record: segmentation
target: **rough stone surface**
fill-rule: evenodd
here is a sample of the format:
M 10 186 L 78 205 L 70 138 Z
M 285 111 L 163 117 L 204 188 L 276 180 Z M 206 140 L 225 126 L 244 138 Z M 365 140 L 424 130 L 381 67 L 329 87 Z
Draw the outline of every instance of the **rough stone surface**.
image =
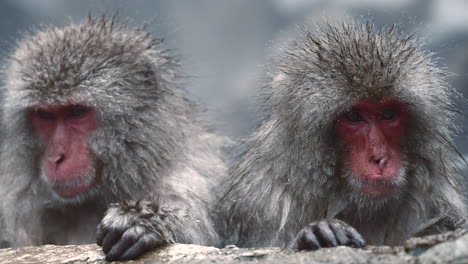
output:
M 424 264 L 435 263 L 446 263 L 455 264 L 468 263 L 468 231 L 467 234 L 455 240 L 448 241 L 444 243 L 439 244 L 429 249 L 419 256 L 419 263 Z
M 416 264 L 437 263 L 468 263 L 468 230 L 461 230 L 454 232 L 421 238 L 413 238 L 406 242 L 404 246 L 396 247 L 380 246 L 382 247 L 369 246 L 364 249 L 355 249 L 347 247 L 341 247 L 326 249 L 310 252 L 300 252 L 292 250 L 282 250 L 278 248 L 242 249 L 232 246 L 221 249 L 194 245 L 177 244 L 158 249 L 135 261 L 129 261 L 124 263 L 198 263 L 202 264 L 209 263 L 270 263 L 274 264 L 278 263 L 341 263 L 345 264 L 360 263 L 412 263 Z M 63 264 L 86 263 L 107 263 L 100 248 L 96 245 L 62 246 L 47 245 L 39 247 L 30 247 L 0 250 L 0 264 L 7 263 L 59 263 Z

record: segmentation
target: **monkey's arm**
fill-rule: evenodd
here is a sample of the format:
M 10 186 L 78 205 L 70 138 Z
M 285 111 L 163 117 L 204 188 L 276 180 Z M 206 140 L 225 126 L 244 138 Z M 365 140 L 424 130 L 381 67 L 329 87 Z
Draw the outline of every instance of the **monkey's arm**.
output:
M 110 261 L 134 259 L 146 252 L 161 246 L 173 243 L 194 243 L 196 242 L 192 235 L 195 229 L 203 229 L 201 226 L 203 221 L 199 221 L 196 217 L 191 217 L 187 208 L 179 207 L 172 202 L 169 206 L 163 203 L 144 200 L 146 201 L 128 202 L 126 201 L 119 204 L 112 205 L 99 225 L 97 231 L 97 244 L 101 246 L 106 256 L 106 260 Z
M 0 248 L 6 248 L 11 247 L 11 244 L 6 240 L 4 240 L 4 237 L 3 237 L 6 232 L 5 231 L 4 219 L 3 218 L 2 212 L 0 212 Z
M 432 219 L 418 227 L 416 231 L 413 233 L 412 237 L 417 237 L 429 235 L 437 234 L 449 231 L 452 231 L 461 228 L 467 228 L 467 220 L 463 218 L 457 219 L 453 219 L 455 218 L 445 215 L 443 215 Z

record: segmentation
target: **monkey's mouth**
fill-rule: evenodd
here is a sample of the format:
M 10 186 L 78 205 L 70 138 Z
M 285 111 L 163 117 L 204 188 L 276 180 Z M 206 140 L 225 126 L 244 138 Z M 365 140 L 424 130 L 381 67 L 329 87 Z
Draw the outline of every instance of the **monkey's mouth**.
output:
M 64 198 L 72 198 L 77 196 L 84 192 L 85 192 L 93 187 L 95 183 L 95 178 L 91 175 L 86 175 L 75 178 L 77 179 L 66 181 L 57 181 L 51 182 L 51 186 L 55 193 Z
M 377 181 L 379 180 L 376 180 L 372 181 L 361 181 L 360 184 L 360 189 L 361 193 L 370 198 L 375 199 L 379 199 L 384 198 L 388 196 L 394 191 L 395 187 L 393 183 L 389 181 L 383 181 L 385 180 Z

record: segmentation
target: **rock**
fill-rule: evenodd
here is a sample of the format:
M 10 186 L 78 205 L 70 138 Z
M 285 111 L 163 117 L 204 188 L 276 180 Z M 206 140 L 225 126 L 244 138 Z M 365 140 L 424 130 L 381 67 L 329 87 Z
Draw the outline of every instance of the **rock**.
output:
M 468 263 L 468 232 L 464 232 L 466 234 L 457 239 L 436 245 L 420 255 L 418 263 L 423 264 L 439 264 L 437 263 L 446 264 L 455 264 Z
M 161 248 L 147 254 L 137 260 L 124 263 L 180 263 L 209 264 L 224 263 L 228 264 L 235 263 L 267 263 L 271 264 L 282 263 L 286 264 L 291 263 L 341 263 L 345 264 L 360 263 L 389 263 L 410 263 L 414 264 L 439 263 L 468 263 L 468 230 L 461 230 L 439 235 L 412 239 L 406 242 L 404 246 L 395 247 L 381 246 L 369 246 L 363 249 L 355 249 L 347 247 L 328 248 L 315 251 L 308 251 L 282 250 L 278 248 L 268 248 L 248 249 L 238 248 L 234 246 L 228 246 L 222 249 L 195 245 L 176 244 Z M 107 263 L 100 248 L 96 245 L 60 246 L 47 245 L 39 247 L 0 249 L 0 264 L 13 263 L 59 263 L 64 264 L 85 263 L 89 264 L 102 263 Z
M 455 231 L 434 235 L 427 236 L 423 237 L 415 237 L 408 240 L 404 243 L 404 246 L 407 250 L 412 249 L 420 248 L 422 249 L 426 249 L 443 242 L 456 239 L 463 236 L 463 235 L 468 234 L 468 230 L 466 229 L 460 229 Z

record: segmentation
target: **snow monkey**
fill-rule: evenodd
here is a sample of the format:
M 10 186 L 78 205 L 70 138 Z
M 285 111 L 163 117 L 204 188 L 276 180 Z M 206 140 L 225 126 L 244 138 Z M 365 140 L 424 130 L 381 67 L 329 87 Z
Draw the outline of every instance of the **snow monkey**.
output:
M 229 186 L 221 204 L 225 213 L 228 242 L 245 247 L 271 246 L 290 247 L 298 249 L 313 249 L 343 245 L 362 247 L 367 244 L 394 245 L 414 236 L 458 228 L 467 216 L 460 185 L 461 176 L 457 168 L 459 156 L 453 142 L 453 116 L 456 110 L 451 100 L 451 90 L 447 86 L 445 74 L 436 64 L 431 54 L 417 38 L 398 32 L 395 27 L 378 30 L 369 22 L 344 18 L 340 20 L 321 20 L 314 26 L 306 26 L 280 52 L 270 71 L 271 78 L 263 89 L 263 109 L 266 114 L 257 130 L 246 138 L 243 152 L 229 173 Z
M 6 65 L 2 116 L 5 139 L 1 156 L 0 195 L 6 232 L 2 238 L 13 246 L 95 243 L 96 239 L 102 246 L 108 260 L 122 260 L 134 258 L 155 247 L 173 242 L 212 245 L 219 240 L 212 223 L 210 208 L 215 199 L 211 190 L 227 169 L 219 154 L 224 138 L 207 129 L 198 116 L 201 107 L 190 101 L 181 86 L 178 64 L 173 55 L 163 48 L 160 40 L 154 38 L 142 28 L 133 28 L 110 17 L 90 18 L 79 24 L 71 23 L 63 27 L 48 27 L 22 39 Z

